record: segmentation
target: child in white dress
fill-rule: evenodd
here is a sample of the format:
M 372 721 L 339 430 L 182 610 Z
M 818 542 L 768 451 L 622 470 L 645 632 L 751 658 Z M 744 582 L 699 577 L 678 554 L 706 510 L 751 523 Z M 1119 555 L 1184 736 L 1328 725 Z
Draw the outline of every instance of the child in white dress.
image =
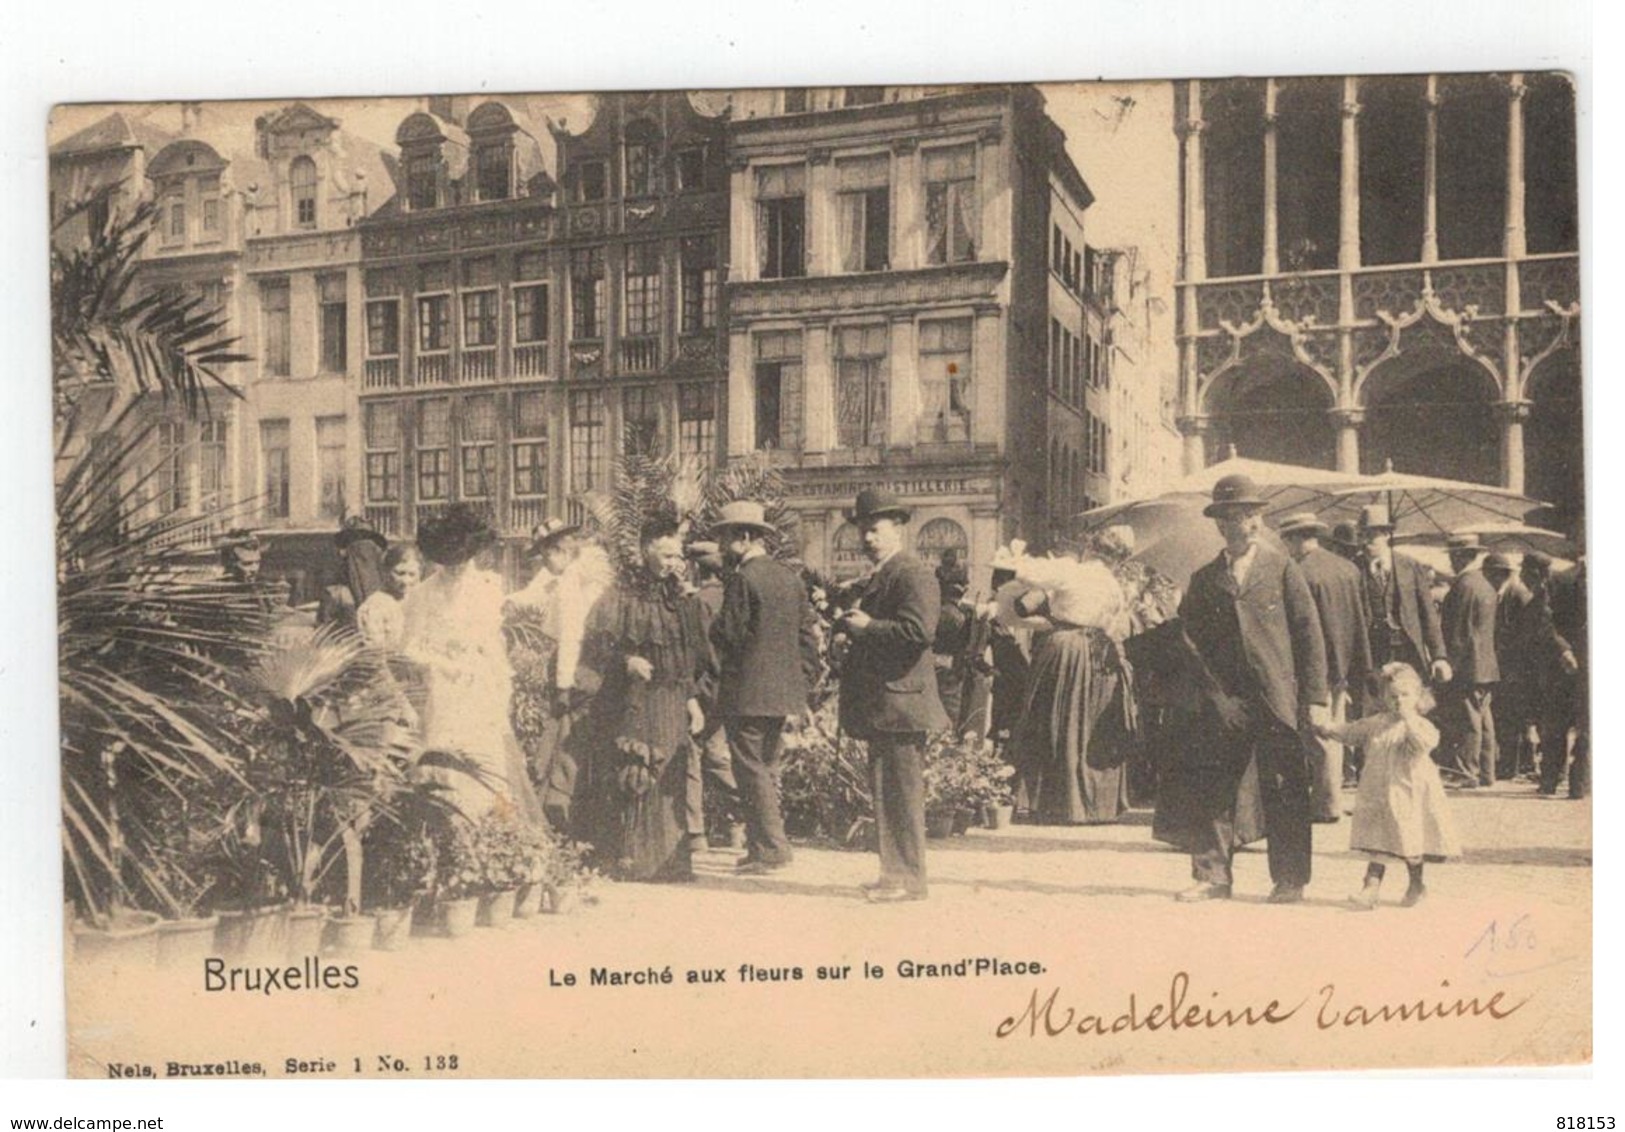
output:
M 1431 754 L 1440 741 L 1437 729 L 1423 714 L 1433 706 L 1422 680 L 1411 666 L 1396 661 L 1381 669 L 1382 713 L 1350 723 L 1316 726 L 1316 734 L 1364 748 L 1364 763 L 1351 828 L 1351 848 L 1370 857 L 1362 890 L 1349 900 L 1358 911 L 1376 908 L 1387 862 L 1398 858 L 1408 866 L 1409 884 L 1401 905 L 1411 907 L 1424 898 L 1423 863 L 1457 857 L 1461 851 L 1447 807 L 1442 781 Z

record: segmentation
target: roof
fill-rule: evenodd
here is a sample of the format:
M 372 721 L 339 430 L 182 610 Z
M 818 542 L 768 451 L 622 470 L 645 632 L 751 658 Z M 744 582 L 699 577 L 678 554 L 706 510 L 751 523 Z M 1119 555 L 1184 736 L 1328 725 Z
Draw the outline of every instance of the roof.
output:
M 133 117 L 124 111 L 114 112 L 51 146 L 49 152 L 52 157 L 68 157 L 131 148 L 141 148 L 154 155 L 175 139 L 176 135 L 155 126 L 143 118 Z

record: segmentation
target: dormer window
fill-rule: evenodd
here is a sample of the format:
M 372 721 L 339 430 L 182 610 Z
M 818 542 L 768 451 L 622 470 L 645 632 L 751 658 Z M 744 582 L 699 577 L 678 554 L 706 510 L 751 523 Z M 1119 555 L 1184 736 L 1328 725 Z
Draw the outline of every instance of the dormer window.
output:
M 219 175 L 200 178 L 199 191 L 201 214 L 200 219 L 203 239 L 216 239 L 220 233 L 220 201 L 221 189 Z
M 293 206 L 295 226 L 301 228 L 314 228 L 317 224 L 317 170 L 314 160 L 307 156 L 298 156 L 291 162 L 289 174 L 291 199 Z
M 439 184 L 440 162 L 436 152 L 428 150 L 412 154 L 405 158 L 408 206 L 413 211 L 436 208 L 439 202 Z
M 512 187 L 513 149 L 507 142 L 484 145 L 477 150 L 476 163 L 478 200 L 483 201 L 505 200 L 513 195 Z
M 624 148 L 625 166 L 625 196 L 632 197 L 653 195 L 659 191 L 659 164 L 660 136 L 657 128 L 650 122 L 637 122 L 627 128 Z

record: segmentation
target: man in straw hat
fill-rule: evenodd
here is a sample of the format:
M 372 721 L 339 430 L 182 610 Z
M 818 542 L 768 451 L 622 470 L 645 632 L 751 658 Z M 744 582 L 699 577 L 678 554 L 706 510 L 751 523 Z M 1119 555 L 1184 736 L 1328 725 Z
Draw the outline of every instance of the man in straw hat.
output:
M 1330 720 L 1337 725 L 1346 722 L 1353 689 L 1361 688 L 1371 668 L 1366 597 L 1359 569 L 1343 557 L 1322 547 L 1321 539 L 1329 534 L 1326 524 L 1309 512 L 1286 516 L 1276 530 L 1306 580 L 1318 614 L 1326 651 Z M 1333 738 L 1318 739 L 1318 754 L 1311 778 L 1311 809 L 1314 822 L 1334 823 L 1340 820 L 1344 755 L 1344 745 Z
M 876 566 L 857 608 L 845 614 L 839 626 L 851 642 L 841 676 L 839 695 L 840 724 L 846 732 L 867 742 L 880 857 L 880 878 L 865 890 L 870 901 L 922 900 L 927 897 L 923 764 L 925 734 L 947 728 L 948 720 L 938 697 L 931 647 L 940 611 L 940 589 L 930 567 L 904 549 L 904 528 L 911 514 L 889 491 L 865 488 L 846 518 L 860 529 L 865 554 Z
M 1448 535 L 1447 548 L 1455 578 L 1441 608 L 1441 624 L 1451 676 L 1447 692 L 1442 698 L 1440 758 L 1442 767 L 1467 788 L 1494 785 L 1498 752 L 1492 705 L 1493 688 L 1501 680 L 1495 639 L 1499 594 L 1478 566 L 1484 551 L 1476 534 L 1466 533 Z
M 780 739 L 786 717 L 804 712 L 818 661 L 813 614 L 798 573 L 771 557 L 766 542 L 775 533 L 760 502 L 736 501 L 723 505 L 712 529 L 727 561 L 736 566 L 725 583 L 722 607 L 709 633 L 721 667 L 717 709 L 723 718 L 747 826 L 747 853 L 738 863 L 739 870 L 756 874 L 776 871 L 790 864 L 793 854 L 784 826 L 779 797 Z
M 1185 902 L 1229 898 L 1232 887 L 1232 858 L 1238 843 L 1237 809 L 1240 789 L 1250 763 L 1256 766 L 1272 882 L 1271 904 L 1299 903 L 1310 877 L 1312 847 L 1306 726 L 1327 720 L 1326 648 L 1313 598 L 1298 564 L 1260 541 L 1264 501 L 1249 476 L 1231 475 L 1219 479 L 1204 514 L 1214 520 L 1226 546 L 1217 558 L 1194 573 L 1179 613 L 1186 633 L 1217 686 L 1215 701 L 1222 727 L 1200 741 L 1209 748 L 1192 756 L 1211 770 L 1193 795 L 1187 840 L 1196 884 L 1178 895 Z

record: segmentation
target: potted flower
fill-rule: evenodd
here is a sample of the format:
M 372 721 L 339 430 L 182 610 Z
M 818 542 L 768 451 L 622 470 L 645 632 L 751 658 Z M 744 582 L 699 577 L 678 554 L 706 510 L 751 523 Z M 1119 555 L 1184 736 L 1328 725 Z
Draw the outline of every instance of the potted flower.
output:
M 511 921 L 518 887 L 529 873 L 529 863 L 519 823 L 514 815 L 495 808 L 480 819 L 475 828 L 475 842 L 479 873 L 476 924 L 488 927 L 504 927 Z
M 432 925 L 440 934 L 454 938 L 468 934 L 475 926 L 479 893 L 484 880 L 474 824 L 459 816 L 454 816 L 439 826 L 434 833 L 435 877 L 432 889 L 433 912 Z
M 585 864 L 592 847 L 586 843 L 568 840 L 557 843 L 549 857 L 544 883 L 546 894 L 546 911 L 556 914 L 564 914 L 574 910 L 584 891 L 596 878 L 596 873 Z
M 514 918 L 529 918 L 540 912 L 544 899 L 546 882 L 555 841 L 544 826 L 521 826 L 519 830 L 519 847 L 520 851 L 519 884 L 514 897 L 513 914 Z

